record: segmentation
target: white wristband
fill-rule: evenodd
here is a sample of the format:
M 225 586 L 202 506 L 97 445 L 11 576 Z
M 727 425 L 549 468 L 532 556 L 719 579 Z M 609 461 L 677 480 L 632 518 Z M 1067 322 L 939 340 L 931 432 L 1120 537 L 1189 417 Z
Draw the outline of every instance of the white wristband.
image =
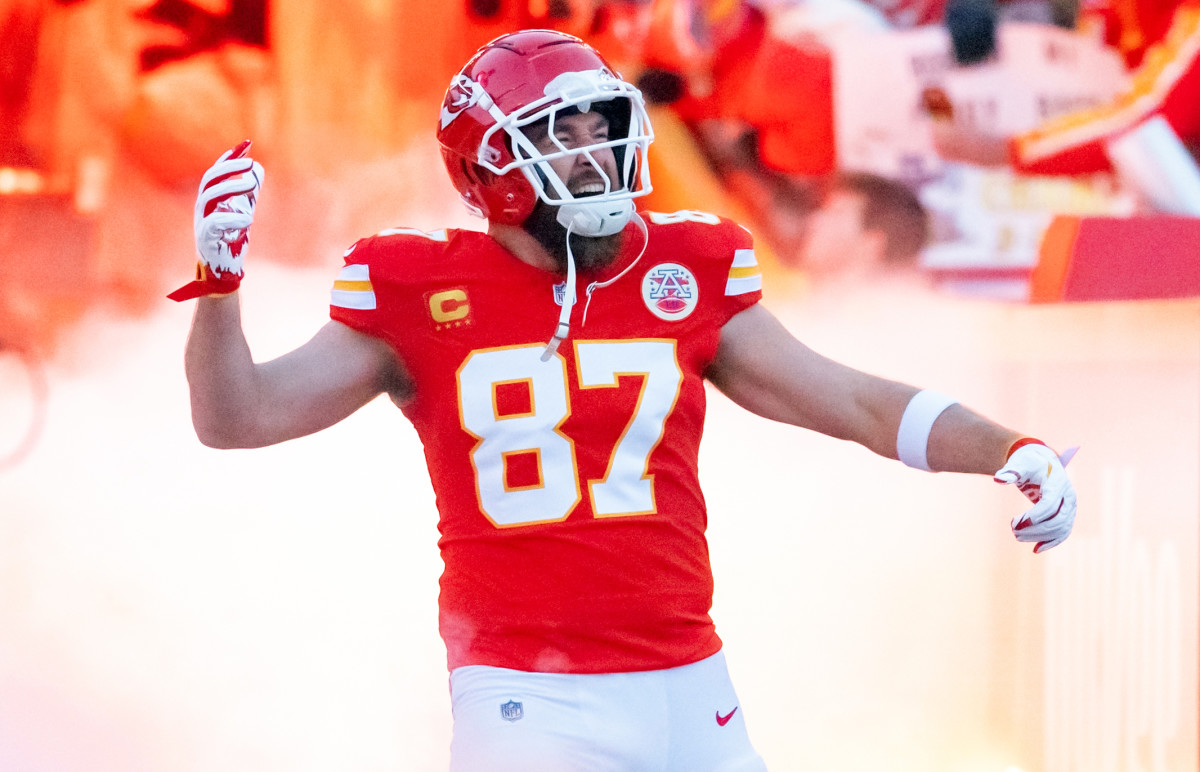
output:
M 900 423 L 897 436 L 897 452 L 899 460 L 908 466 L 926 471 L 932 471 L 927 462 L 927 447 L 931 428 L 938 417 L 951 405 L 957 404 L 957 400 L 943 394 L 929 390 L 921 390 L 912 397 L 905 410 Z

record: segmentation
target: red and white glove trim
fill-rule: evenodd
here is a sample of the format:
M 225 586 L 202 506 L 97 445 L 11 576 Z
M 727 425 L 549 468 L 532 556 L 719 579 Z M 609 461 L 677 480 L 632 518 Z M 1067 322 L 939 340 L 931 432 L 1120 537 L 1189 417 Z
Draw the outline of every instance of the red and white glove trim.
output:
M 227 273 L 223 275 L 217 274 L 202 261 L 198 261 L 196 267 L 196 279 L 169 294 L 167 298 L 180 302 L 203 296 L 216 296 L 229 294 L 239 289 L 242 275 Z
M 258 193 L 265 175 L 262 165 L 245 156 L 250 144 L 248 139 L 224 153 L 202 177 L 194 210 L 194 236 L 200 259 L 195 280 L 168 295 L 171 300 L 182 301 L 201 296 L 228 294 L 238 289 L 243 275 L 243 264 Z
M 1039 553 L 1061 544 L 1069 535 L 1072 529 L 1076 511 L 1076 496 L 1074 488 L 1065 471 L 1065 466 L 1078 448 L 1072 448 L 1060 456 L 1038 439 L 1024 437 L 1010 447 L 1006 464 L 993 475 L 997 483 L 1015 485 L 1035 506 L 1013 519 L 1010 526 L 1017 540 L 1023 542 L 1036 542 L 1034 552 Z

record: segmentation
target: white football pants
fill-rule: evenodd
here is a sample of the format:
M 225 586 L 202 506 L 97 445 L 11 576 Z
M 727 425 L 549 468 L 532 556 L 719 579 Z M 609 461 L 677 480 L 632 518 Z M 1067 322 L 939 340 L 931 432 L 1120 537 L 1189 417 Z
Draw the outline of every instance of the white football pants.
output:
M 451 747 L 451 772 L 486 772 L 492 770 L 528 770 L 532 772 L 764 772 L 767 768 L 750 743 L 743 715 L 721 652 L 704 660 L 677 668 L 655 671 L 593 675 L 533 673 L 486 666 L 468 666 L 455 669 L 450 678 L 454 726 Z

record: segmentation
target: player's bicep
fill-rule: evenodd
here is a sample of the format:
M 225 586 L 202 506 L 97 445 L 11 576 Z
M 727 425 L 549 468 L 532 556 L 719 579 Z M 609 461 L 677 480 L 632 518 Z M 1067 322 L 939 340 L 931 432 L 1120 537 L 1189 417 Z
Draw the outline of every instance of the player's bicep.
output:
M 821 355 L 799 341 L 766 308 L 756 304 L 732 318 L 723 327 L 717 353 L 707 375 L 713 384 L 737 404 L 763 417 L 810 429 L 838 438 L 856 441 L 884 454 L 894 455 L 894 432 L 904 405 L 913 392 L 911 387 L 876 377 L 848 367 Z
M 267 444 L 306 435 L 328 427 L 347 417 L 380 394 L 389 392 L 399 403 L 409 396 L 411 384 L 399 361 L 389 346 L 381 340 L 361 333 L 337 321 L 330 321 L 302 346 L 278 358 L 264 363 L 257 368 L 261 395 L 259 425 Z

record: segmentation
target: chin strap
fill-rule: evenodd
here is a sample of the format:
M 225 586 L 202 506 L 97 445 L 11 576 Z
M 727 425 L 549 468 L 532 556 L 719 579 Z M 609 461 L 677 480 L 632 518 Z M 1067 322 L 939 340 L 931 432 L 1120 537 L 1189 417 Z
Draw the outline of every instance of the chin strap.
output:
M 644 221 L 637 212 L 633 212 L 632 218 L 639 228 L 643 236 L 643 244 L 636 258 L 618 274 L 610 279 L 602 282 L 593 282 L 589 284 L 585 291 L 586 302 L 580 324 L 586 324 L 587 313 L 594 291 L 611 285 L 621 278 L 636 266 L 644 254 L 648 246 L 648 229 Z
M 544 362 L 549 360 L 556 352 L 559 346 L 569 333 L 569 322 L 572 309 L 576 301 L 576 268 L 570 241 L 570 237 L 573 227 L 573 221 L 566 226 L 566 251 L 567 273 L 561 310 L 555 331 L 540 359 Z
M 576 282 L 576 267 L 570 244 L 570 236 L 572 232 L 572 225 L 567 225 L 567 274 L 562 306 L 555 331 L 540 359 L 544 362 L 549 360 L 556 352 L 559 346 L 569 333 L 571 312 L 577 299 Z M 594 291 L 611 285 L 624 276 L 637 265 L 648 247 L 648 228 L 639 214 L 635 211 L 631 216 L 643 234 L 643 244 L 636 258 L 615 276 L 603 282 L 591 282 L 585 290 L 586 301 L 581 323 L 585 325 L 587 313 Z

